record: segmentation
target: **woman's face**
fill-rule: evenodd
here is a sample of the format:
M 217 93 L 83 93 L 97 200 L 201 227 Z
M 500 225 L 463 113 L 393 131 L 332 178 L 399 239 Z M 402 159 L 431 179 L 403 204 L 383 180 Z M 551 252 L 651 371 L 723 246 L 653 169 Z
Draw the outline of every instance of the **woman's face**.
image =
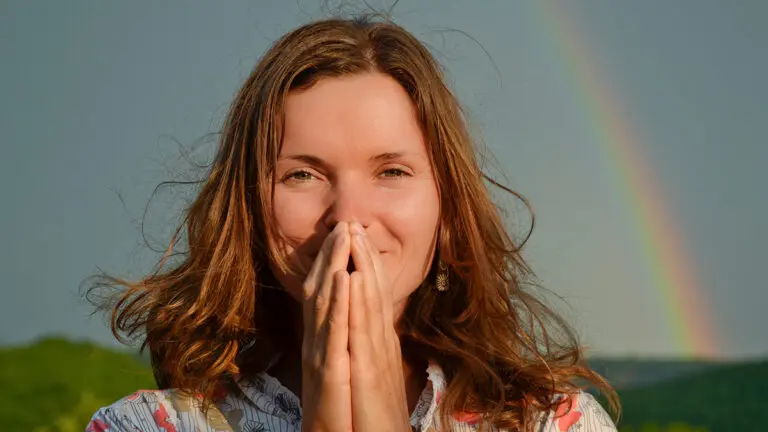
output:
M 274 210 L 279 229 L 285 240 L 286 252 L 293 266 L 309 270 L 324 239 L 339 221 L 358 222 L 363 226 L 370 241 L 379 251 L 391 285 L 396 311 L 401 311 L 406 299 L 424 281 L 433 257 L 439 214 L 439 197 L 424 139 L 412 102 L 402 87 L 386 74 L 368 73 L 355 75 L 322 79 L 309 89 L 291 93 L 286 100 L 284 139 L 275 172 Z M 303 277 L 282 274 L 273 268 L 283 287 L 297 300 L 301 299 Z

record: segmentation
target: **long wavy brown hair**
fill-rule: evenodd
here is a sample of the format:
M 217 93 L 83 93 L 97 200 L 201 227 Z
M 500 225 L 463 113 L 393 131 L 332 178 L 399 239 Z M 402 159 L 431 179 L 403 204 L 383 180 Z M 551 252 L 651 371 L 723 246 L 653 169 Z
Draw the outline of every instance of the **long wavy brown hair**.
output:
M 617 414 L 619 401 L 610 385 L 587 365 L 582 348 L 570 328 L 532 292 L 537 280 L 519 252 L 526 239 L 516 244 L 506 231 L 496 206 L 491 200 L 489 186 L 499 187 L 526 202 L 523 198 L 482 173 L 460 104 L 444 82 L 442 70 L 426 47 L 404 29 L 386 19 L 367 16 L 352 19 L 328 19 L 309 23 L 281 37 L 264 55 L 236 95 L 222 129 L 217 154 L 161 260 L 151 274 L 135 282 L 99 273 L 88 290 L 89 298 L 100 288 L 117 288 L 115 297 L 98 296 L 98 306 L 111 312 L 111 330 L 120 341 L 142 340 L 141 349 L 149 348 L 158 386 L 204 393 L 206 402 L 215 400 L 217 389 L 234 376 L 264 372 L 272 359 L 284 349 L 285 332 L 291 331 L 291 298 L 279 288 L 268 263 L 287 269 L 287 259 L 278 252 L 280 241 L 272 211 L 273 175 L 281 145 L 284 103 L 291 90 L 306 89 L 323 78 L 371 72 L 385 73 L 401 84 L 413 101 L 425 137 L 441 200 L 438 256 L 449 265 L 451 287 L 443 293 L 434 289 L 435 265 L 424 284 L 409 297 L 399 334 L 406 357 L 435 360 L 443 367 L 448 385 L 440 407 L 444 425 L 453 411 L 483 412 L 496 427 L 525 431 L 532 430 L 537 414 L 555 409 L 558 394 L 570 394 L 589 384 L 607 396 Z M 177 247 L 185 242 L 185 249 L 178 256 Z

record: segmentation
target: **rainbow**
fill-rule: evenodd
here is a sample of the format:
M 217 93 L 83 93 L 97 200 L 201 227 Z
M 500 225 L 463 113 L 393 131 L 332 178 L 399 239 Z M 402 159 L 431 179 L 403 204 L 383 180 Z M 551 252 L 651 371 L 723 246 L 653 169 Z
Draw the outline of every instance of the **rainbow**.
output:
M 565 2 L 554 0 L 537 0 L 537 14 L 543 26 L 552 32 L 553 44 L 562 56 L 581 100 L 585 102 L 595 138 L 610 165 L 610 169 L 620 183 L 623 198 L 637 228 L 639 239 L 651 273 L 655 288 L 663 306 L 672 341 L 685 356 L 695 358 L 713 358 L 722 354 L 714 327 L 710 306 L 697 278 L 697 273 L 675 222 L 674 213 L 665 201 L 660 184 L 643 151 L 642 144 L 633 132 L 629 119 L 623 115 L 618 95 L 610 88 L 610 81 L 597 67 L 597 58 L 593 56 L 587 39 L 570 18 Z

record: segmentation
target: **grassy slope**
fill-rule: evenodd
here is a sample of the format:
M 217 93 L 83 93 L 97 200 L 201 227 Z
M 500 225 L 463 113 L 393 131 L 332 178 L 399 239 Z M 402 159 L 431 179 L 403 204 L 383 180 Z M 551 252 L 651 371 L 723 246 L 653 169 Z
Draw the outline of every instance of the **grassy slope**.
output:
M 695 425 L 705 426 L 713 431 L 764 431 L 768 427 L 760 421 L 766 411 L 764 396 L 768 383 L 768 361 L 723 366 L 642 388 L 620 392 L 624 413 L 622 425 L 632 425 L 637 426 L 650 421 L 660 424 L 665 424 L 680 421 Z
M 141 388 L 154 388 L 154 381 L 148 367 L 129 354 L 112 351 L 87 343 L 52 338 L 43 340 L 27 347 L 0 348 L 0 423 L 6 431 L 30 431 L 38 427 L 55 424 L 58 420 L 77 411 L 80 421 L 101 406 L 108 404 Z M 85 429 L 82 423 L 78 430 Z
M 589 360 L 590 366 L 608 380 L 617 390 L 625 390 L 643 387 L 674 379 L 696 374 L 726 365 L 725 363 L 711 361 L 663 359 L 636 359 L 626 358 L 622 359 L 594 358 Z

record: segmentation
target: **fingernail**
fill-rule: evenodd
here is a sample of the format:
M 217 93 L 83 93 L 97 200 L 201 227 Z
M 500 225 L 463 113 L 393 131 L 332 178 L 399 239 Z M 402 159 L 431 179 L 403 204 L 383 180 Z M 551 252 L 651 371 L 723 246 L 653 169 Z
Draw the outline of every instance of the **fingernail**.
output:
M 360 235 L 364 235 L 365 233 L 360 223 L 356 222 L 352 222 L 351 225 L 351 231 L 355 234 Z

